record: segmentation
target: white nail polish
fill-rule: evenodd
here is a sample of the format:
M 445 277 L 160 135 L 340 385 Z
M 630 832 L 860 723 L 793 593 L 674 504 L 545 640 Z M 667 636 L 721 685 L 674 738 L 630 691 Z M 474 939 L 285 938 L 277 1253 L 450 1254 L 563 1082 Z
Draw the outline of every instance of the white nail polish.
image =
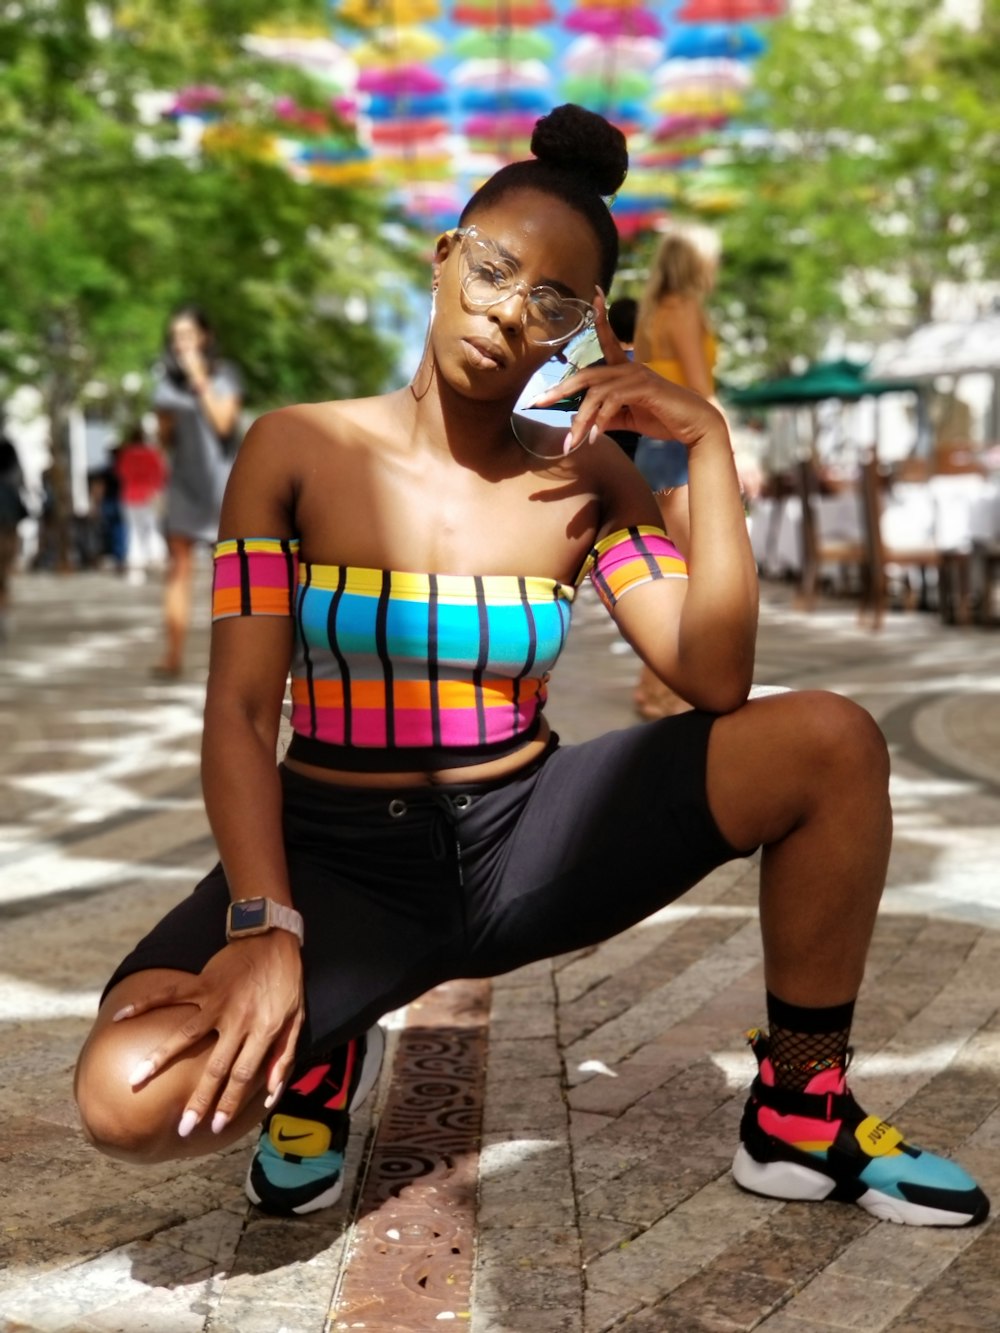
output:
M 214 1114 L 211 1126 L 211 1132 L 218 1135 L 230 1121 L 230 1117 L 225 1113 L 218 1111 Z
M 572 432 L 567 432 L 562 445 L 562 453 L 565 455 L 571 452 L 573 447 L 572 442 Z
M 198 1115 L 193 1109 L 186 1109 L 182 1116 L 178 1126 L 178 1135 L 183 1138 L 188 1137 L 198 1123 Z
M 589 433 L 589 440 L 590 444 L 594 444 L 600 433 L 596 423 L 591 429 Z
M 118 1022 L 134 1015 L 135 1010 L 134 1005 L 129 1004 L 117 1011 L 112 1017 L 112 1022 Z
M 145 1081 L 152 1073 L 155 1067 L 152 1061 L 147 1059 L 140 1062 L 133 1068 L 129 1076 L 129 1085 L 134 1088 Z
M 264 1104 L 264 1109 L 269 1109 L 278 1102 L 284 1090 L 284 1081 L 282 1081 L 275 1090 L 266 1097 Z

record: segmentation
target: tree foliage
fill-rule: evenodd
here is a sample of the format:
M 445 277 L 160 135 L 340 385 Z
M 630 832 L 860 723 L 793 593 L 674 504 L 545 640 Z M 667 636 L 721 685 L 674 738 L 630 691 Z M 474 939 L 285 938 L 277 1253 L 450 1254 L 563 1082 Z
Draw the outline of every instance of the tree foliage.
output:
M 744 120 L 766 132 L 746 139 L 732 162 L 744 200 L 723 219 L 723 262 L 714 305 L 730 368 L 752 373 L 783 372 L 797 356 L 816 357 L 833 335 L 870 341 L 911 328 L 932 316 L 935 290 L 942 281 L 966 282 L 997 275 L 1000 245 L 996 222 L 1000 184 L 1000 90 L 995 73 L 1000 34 L 1000 0 L 982 0 L 981 25 L 973 31 L 946 21 L 940 0 L 814 0 L 767 27 L 771 47 L 755 67 L 756 100 Z
M 60 396 L 74 399 L 95 379 L 116 390 L 126 372 L 146 371 L 158 352 L 169 310 L 191 299 L 203 305 L 219 327 L 221 344 L 243 367 L 254 404 L 377 391 L 391 373 L 396 349 L 366 314 L 375 304 L 390 307 L 405 287 L 410 263 L 402 229 L 386 229 L 387 204 L 380 194 L 299 183 L 260 150 L 271 127 L 273 97 L 281 91 L 315 104 L 323 95 L 303 74 L 252 58 L 241 37 L 263 21 L 325 22 L 322 0 L 173 0 L 143 0 L 97 5 L 80 0 L 37 0 L 3 5 L 0 21 L 0 373 L 11 383 L 57 384 Z M 185 152 L 175 124 L 160 115 L 164 92 L 194 84 L 210 84 L 222 92 L 229 129 L 212 154 Z

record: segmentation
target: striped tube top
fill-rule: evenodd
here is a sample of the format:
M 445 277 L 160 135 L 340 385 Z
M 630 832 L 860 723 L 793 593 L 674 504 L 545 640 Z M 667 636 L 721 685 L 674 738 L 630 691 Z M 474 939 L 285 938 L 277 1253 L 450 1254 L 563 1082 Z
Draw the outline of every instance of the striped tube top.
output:
M 246 538 L 216 545 L 213 620 L 250 615 L 293 615 L 294 643 L 291 671 L 291 757 L 337 769 L 386 771 L 458 767 L 514 751 L 537 733 L 549 677 L 568 636 L 576 588 L 588 572 L 609 610 L 627 590 L 656 578 L 686 576 L 684 561 L 657 528 L 632 528 L 596 545 L 573 586 L 545 577 L 412 573 L 300 562 L 297 539 Z

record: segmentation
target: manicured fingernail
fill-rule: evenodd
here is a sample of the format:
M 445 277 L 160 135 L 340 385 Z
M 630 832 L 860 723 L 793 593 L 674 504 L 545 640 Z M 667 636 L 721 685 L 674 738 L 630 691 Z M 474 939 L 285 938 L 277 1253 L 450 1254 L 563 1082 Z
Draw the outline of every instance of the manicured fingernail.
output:
M 562 449 L 563 454 L 565 455 L 571 452 L 573 447 L 572 438 L 572 432 L 568 432 L 563 440 Z
M 596 424 L 591 429 L 589 433 L 589 443 L 594 444 L 600 432 Z
M 178 1135 L 183 1138 L 188 1137 L 198 1123 L 198 1115 L 193 1109 L 186 1109 L 182 1116 L 178 1126 Z
M 133 1068 L 129 1076 L 129 1085 L 134 1088 L 146 1080 L 153 1072 L 155 1067 L 152 1061 L 147 1059 L 142 1061 Z
M 264 1103 L 265 1109 L 270 1109 L 280 1098 L 284 1090 L 284 1081 L 282 1081 L 274 1091 L 267 1096 Z
M 112 1018 L 112 1022 L 118 1022 L 134 1015 L 135 1009 L 134 1005 L 129 1004 L 117 1011 Z
M 217 1111 L 214 1115 L 211 1124 L 211 1132 L 218 1135 L 230 1121 L 230 1116 L 223 1112 Z

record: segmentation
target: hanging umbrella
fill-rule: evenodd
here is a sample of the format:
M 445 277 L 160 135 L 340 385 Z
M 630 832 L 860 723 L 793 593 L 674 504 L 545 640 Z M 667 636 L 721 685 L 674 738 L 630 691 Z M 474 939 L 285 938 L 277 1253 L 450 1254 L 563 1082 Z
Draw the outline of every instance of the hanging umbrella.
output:
M 352 49 L 351 54 L 356 63 L 363 68 L 380 67 L 394 67 L 404 63 L 414 63 L 435 58 L 444 50 L 444 42 L 435 34 L 424 28 L 415 26 L 392 31 L 363 43 Z
M 467 26 L 501 30 L 509 28 L 529 28 L 553 22 L 557 15 L 548 0 L 461 0 L 452 8 L 452 21 Z
M 438 0 L 343 0 L 332 8 L 332 16 L 348 24 L 366 28 L 401 28 L 437 19 L 441 12 Z
M 768 44 L 751 26 L 744 24 L 715 23 L 711 24 L 695 24 L 678 27 L 668 39 L 667 58 L 678 57 L 692 58 L 711 57 L 752 58 L 762 54 Z
M 401 65 L 395 68 L 362 70 L 358 77 L 358 90 L 393 97 L 409 97 L 442 92 L 447 86 L 444 80 L 433 71 L 418 65 Z
M 561 85 L 562 94 L 570 101 L 579 103 L 596 110 L 602 110 L 605 106 L 623 101 L 634 101 L 645 97 L 651 86 L 649 76 L 641 72 L 616 69 L 607 76 L 596 75 L 574 75 L 565 79 Z
M 166 118 L 175 119 L 182 117 L 191 117 L 203 120 L 216 120 L 222 114 L 225 96 L 222 90 L 212 85 L 194 85 L 178 90 L 175 94 L 173 104 L 162 113 Z
M 507 86 L 523 88 L 546 88 L 551 82 L 551 73 L 541 61 L 531 60 L 508 62 L 498 59 L 465 60 L 452 71 L 451 82 L 455 87 L 493 90 L 499 86 Z
M 730 23 L 754 19 L 778 18 L 787 10 L 786 0 L 687 0 L 673 15 L 678 22 L 693 23 L 707 22 Z
M 452 54 L 464 60 L 489 60 L 526 62 L 534 60 L 545 61 L 552 55 L 553 43 L 541 33 L 528 29 L 496 28 L 478 28 L 460 35 L 451 46 Z
M 634 37 L 659 37 L 662 32 L 662 25 L 657 17 L 648 11 L 640 8 L 618 9 L 601 9 L 581 7 L 568 14 L 562 22 L 571 31 L 590 34 L 603 38 Z
M 242 44 L 246 49 L 259 57 L 292 66 L 323 82 L 346 85 L 352 73 L 350 59 L 344 47 L 325 35 L 300 34 L 294 31 L 287 33 L 258 31 L 243 38 Z
M 391 119 L 399 115 L 401 106 L 406 108 L 408 114 L 415 113 L 425 116 L 448 116 L 452 111 L 451 100 L 443 94 L 413 95 L 393 95 L 371 94 L 368 98 L 365 110 L 366 119 L 373 120 Z
M 563 66 L 567 73 L 575 75 L 603 74 L 610 69 L 652 70 L 662 58 L 663 43 L 655 38 L 645 37 L 621 36 L 602 41 L 589 33 L 575 40 L 564 55 Z
M 535 88 L 521 88 L 499 85 L 489 89 L 467 89 L 460 94 L 459 103 L 461 110 L 471 112 L 500 112 L 505 111 L 531 113 L 533 122 L 550 109 L 551 100 L 546 90 Z
M 691 139 L 708 131 L 720 129 L 727 123 L 728 117 L 723 113 L 713 113 L 705 114 L 687 113 L 668 115 L 661 120 L 650 130 L 650 138 L 657 143 Z
M 747 64 L 738 59 L 714 58 L 667 59 L 654 74 L 654 83 L 660 89 L 708 88 L 728 91 L 732 90 L 742 93 L 750 87 L 753 75 Z

